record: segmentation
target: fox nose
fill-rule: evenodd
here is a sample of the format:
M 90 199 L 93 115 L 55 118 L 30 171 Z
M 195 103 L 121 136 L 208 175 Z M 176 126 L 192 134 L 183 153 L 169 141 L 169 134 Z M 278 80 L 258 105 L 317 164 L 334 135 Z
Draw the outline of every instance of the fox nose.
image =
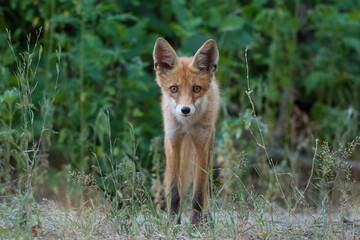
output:
M 189 114 L 190 112 L 190 108 L 188 107 L 182 107 L 181 110 L 182 113 L 185 114 Z

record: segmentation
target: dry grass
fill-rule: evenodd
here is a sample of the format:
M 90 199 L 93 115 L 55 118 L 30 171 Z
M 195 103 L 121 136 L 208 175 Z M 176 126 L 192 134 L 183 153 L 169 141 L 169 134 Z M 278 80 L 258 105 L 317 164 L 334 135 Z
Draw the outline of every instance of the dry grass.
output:
M 159 210 L 155 216 L 146 205 L 139 210 L 118 210 L 115 215 L 109 214 L 109 210 L 91 200 L 85 204 L 76 208 L 68 209 L 61 208 L 53 201 L 45 201 L 33 207 L 32 222 L 27 223 L 31 228 L 27 235 L 25 229 L 17 228 L 14 223 L 18 217 L 13 211 L 15 206 L 2 204 L 0 215 L 0 227 L 1 239 L 12 239 L 18 236 L 36 236 L 40 239 L 211 239 L 215 238 L 220 239 L 334 239 L 360 239 L 360 211 L 359 204 L 354 204 L 347 219 L 341 219 L 340 214 L 334 213 L 324 215 L 319 211 L 309 208 L 295 214 L 291 214 L 275 204 L 266 203 L 269 208 L 259 209 L 249 209 L 244 211 L 230 210 L 226 204 L 216 210 L 214 229 L 206 225 L 195 228 L 189 224 L 189 214 L 184 212 L 182 224 L 178 225 L 168 220 L 165 213 Z

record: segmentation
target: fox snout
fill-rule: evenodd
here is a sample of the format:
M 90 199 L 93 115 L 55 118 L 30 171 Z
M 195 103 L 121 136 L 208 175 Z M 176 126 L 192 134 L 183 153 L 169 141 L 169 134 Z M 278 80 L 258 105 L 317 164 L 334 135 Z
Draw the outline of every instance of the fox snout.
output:
M 176 107 L 176 111 L 178 115 L 186 117 L 190 116 L 195 113 L 195 107 L 190 105 L 180 105 Z
M 181 112 L 186 115 L 187 113 L 188 115 L 191 111 L 192 110 L 188 107 L 186 106 L 181 108 Z

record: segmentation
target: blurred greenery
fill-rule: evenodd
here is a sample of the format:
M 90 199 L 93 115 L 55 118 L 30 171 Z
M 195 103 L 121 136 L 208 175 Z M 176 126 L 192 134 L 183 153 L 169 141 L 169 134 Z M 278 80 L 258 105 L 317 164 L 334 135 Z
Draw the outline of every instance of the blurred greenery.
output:
M 14 164 L 11 174 L 16 178 L 22 171 L 22 166 L 16 166 L 14 146 L 11 139 L 22 138 L 14 130 L 21 128 L 20 121 L 21 117 L 16 104 L 17 95 L 13 89 L 17 87 L 15 60 L 7 41 L 9 29 L 16 54 L 26 50 L 27 34 L 35 35 L 36 30 L 43 28 L 39 43 L 44 47 L 36 78 L 39 83 L 33 93 L 34 111 L 41 112 L 41 102 L 44 95 L 49 97 L 53 92 L 56 76 L 56 49 L 61 48 L 60 81 L 50 121 L 46 127 L 54 130 L 45 134 L 50 169 L 78 169 L 89 173 L 96 163 L 92 153 L 96 154 L 98 158 L 105 158 L 110 147 L 115 158 L 129 156 L 142 169 L 151 173 L 153 168 L 151 145 L 153 139 L 163 134 L 160 104 L 160 90 L 154 80 L 152 53 L 154 42 L 159 37 L 167 38 L 179 55 L 193 55 L 205 40 L 212 38 L 218 42 L 220 53 L 219 69 L 216 74 L 221 87 L 223 101 L 216 139 L 216 153 L 220 165 L 222 159 L 231 159 L 244 149 L 251 159 L 258 159 L 257 147 L 250 134 L 247 122 L 252 121 L 251 106 L 245 92 L 247 88 L 244 52 L 248 46 L 250 86 L 253 91 L 252 95 L 267 143 L 274 149 L 281 149 L 280 159 L 287 159 L 302 148 L 311 153 L 315 138 L 326 140 L 332 146 L 337 146 L 359 135 L 360 77 L 360 0 L 325 1 L 315 0 L 304 1 L 264 0 L 231 1 L 221 0 L 158 0 L 150 1 L 128 0 L 64 0 L 50 1 L 28 0 L 13 0 L 0 2 L 0 157 L 3 167 Z M 108 111 L 110 120 L 113 146 L 108 141 L 109 130 L 104 124 L 103 114 Z M 133 130 L 138 142 L 137 156 L 133 158 L 133 135 L 129 126 L 129 121 L 134 126 Z M 35 136 L 39 135 L 42 128 L 41 118 L 35 116 Z M 10 180 L 2 173 L 1 182 Z M 111 167 L 105 164 L 99 167 L 106 169 Z M 261 166 L 261 161 L 252 163 Z

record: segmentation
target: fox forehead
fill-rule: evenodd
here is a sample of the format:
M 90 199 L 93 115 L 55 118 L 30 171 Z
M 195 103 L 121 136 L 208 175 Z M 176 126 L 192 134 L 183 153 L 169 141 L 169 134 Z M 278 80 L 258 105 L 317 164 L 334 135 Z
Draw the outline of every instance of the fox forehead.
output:
M 193 57 L 178 57 L 179 63 L 177 67 L 170 71 L 166 72 L 157 72 L 157 78 L 158 82 L 161 87 L 167 88 L 174 85 L 177 86 L 183 86 L 204 85 L 208 85 L 213 77 L 213 75 L 200 72 L 192 66 Z M 206 86 L 202 86 L 203 88 L 207 88 Z
M 178 63 L 177 67 L 170 71 L 166 72 L 157 72 L 157 76 L 160 83 L 160 85 L 165 86 L 167 85 L 170 81 L 172 85 L 179 85 L 182 83 L 187 82 L 193 78 L 195 74 L 195 69 L 192 68 L 191 63 L 193 57 L 178 57 L 179 65 Z

